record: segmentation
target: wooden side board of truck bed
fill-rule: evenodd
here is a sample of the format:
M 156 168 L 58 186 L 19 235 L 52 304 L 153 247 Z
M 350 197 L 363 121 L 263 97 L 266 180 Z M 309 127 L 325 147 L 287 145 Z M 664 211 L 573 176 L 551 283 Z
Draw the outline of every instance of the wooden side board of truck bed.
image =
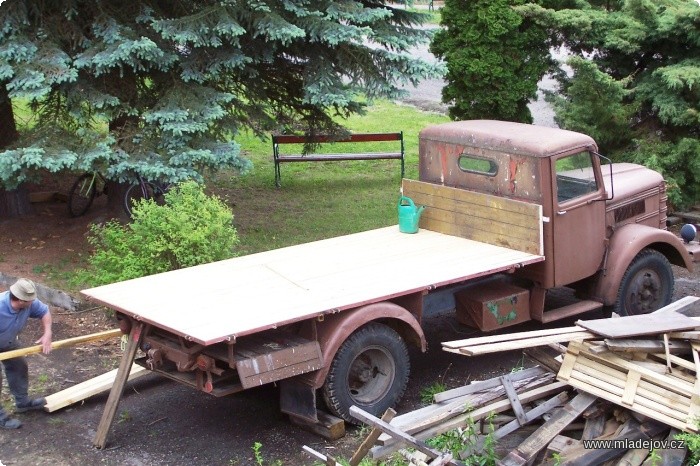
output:
M 471 191 L 419 181 L 403 179 L 403 195 L 410 197 L 418 205 L 426 206 L 420 221 L 420 226 L 430 230 L 539 255 L 543 255 L 543 242 L 542 207 L 539 205 Z
M 504 247 L 423 228 L 416 234 L 400 234 L 397 225 L 374 230 L 283 248 L 84 290 L 84 295 L 111 308 L 195 342 L 208 345 L 273 328 L 286 324 L 467 280 L 543 260 L 541 254 Z M 531 218 L 533 227 L 541 225 L 541 213 Z M 454 189 L 437 186 L 436 195 Z M 423 213 L 438 209 L 431 206 Z

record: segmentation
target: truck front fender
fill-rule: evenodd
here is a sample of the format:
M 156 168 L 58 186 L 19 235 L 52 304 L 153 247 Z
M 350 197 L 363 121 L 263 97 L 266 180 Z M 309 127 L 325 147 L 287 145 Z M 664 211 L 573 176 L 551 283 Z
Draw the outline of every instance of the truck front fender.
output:
M 605 267 L 598 281 L 595 294 L 602 299 L 605 305 L 612 305 L 616 301 L 617 295 L 623 276 L 629 265 L 637 254 L 644 249 L 648 248 L 656 250 L 663 254 L 672 264 L 683 267 L 691 271 L 693 270 L 693 261 L 679 238 L 669 231 L 638 224 L 628 224 L 615 231 L 610 240 L 608 251 L 606 256 Z
M 427 351 L 427 342 L 423 331 L 417 318 L 406 309 L 396 304 L 389 302 L 379 302 L 336 314 L 326 315 L 322 321 L 317 323 L 316 338 L 320 345 L 323 358 L 323 365 L 321 369 L 307 375 L 314 378 L 310 381 L 314 388 L 319 388 L 323 385 L 331 363 L 341 345 L 352 333 L 365 324 L 374 321 L 388 325 L 398 332 L 405 341 L 415 344 L 423 351 Z

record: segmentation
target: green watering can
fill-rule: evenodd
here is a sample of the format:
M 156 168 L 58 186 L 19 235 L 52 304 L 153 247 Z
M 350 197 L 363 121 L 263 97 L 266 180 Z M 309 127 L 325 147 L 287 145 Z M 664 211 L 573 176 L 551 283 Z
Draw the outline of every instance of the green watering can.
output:
M 399 230 L 403 233 L 417 233 L 419 228 L 419 221 L 421 214 L 425 207 L 424 206 L 416 207 L 412 199 L 402 195 L 399 200 L 398 207 Z

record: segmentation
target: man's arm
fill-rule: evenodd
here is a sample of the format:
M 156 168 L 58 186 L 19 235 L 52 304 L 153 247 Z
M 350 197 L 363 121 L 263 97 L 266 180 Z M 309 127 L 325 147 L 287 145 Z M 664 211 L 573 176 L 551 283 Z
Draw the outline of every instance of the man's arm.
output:
M 51 351 L 52 335 L 52 317 L 50 311 L 47 311 L 41 319 L 42 324 L 43 328 L 43 334 L 40 339 L 35 342 L 37 344 L 42 344 L 42 352 L 45 354 L 49 354 Z

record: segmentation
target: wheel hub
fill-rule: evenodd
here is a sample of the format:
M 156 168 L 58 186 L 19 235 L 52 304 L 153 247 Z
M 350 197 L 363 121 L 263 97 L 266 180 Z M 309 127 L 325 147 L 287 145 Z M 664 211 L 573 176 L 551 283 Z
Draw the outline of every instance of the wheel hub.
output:
M 640 272 L 634 279 L 631 288 L 630 303 L 637 312 L 633 313 L 648 313 L 656 309 L 661 298 L 661 292 L 662 288 L 661 277 L 649 270 Z
M 350 370 L 348 383 L 351 397 L 359 404 L 370 404 L 384 396 L 389 390 L 394 379 L 395 369 L 393 359 L 387 354 L 385 349 L 376 347 L 368 349 L 359 354 L 352 363 Z

